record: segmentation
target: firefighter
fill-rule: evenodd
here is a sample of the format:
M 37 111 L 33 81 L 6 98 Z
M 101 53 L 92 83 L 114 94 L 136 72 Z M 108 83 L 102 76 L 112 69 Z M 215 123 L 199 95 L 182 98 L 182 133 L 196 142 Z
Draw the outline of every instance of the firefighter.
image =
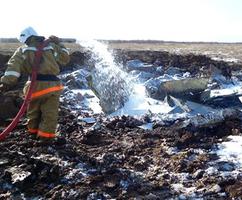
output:
M 62 43 L 61 45 L 59 38 L 55 36 L 49 36 L 50 43 L 47 46 L 43 48 L 43 52 L 37 77 L 35 88 L 32 94 L 30 103 L 27 110 L 27 127 L 28 131 L 32 136 L 36 136 L 41 139 L 51 141 L 56 137 L 56 133 L 58 114 L 59 100 L 60 94 L 63 88 L 62 84 L 57 76 L 60 71 L 59 65 L 66 65 L 70 59 L 68 51 Z M 25 44 L 18 48 L 8 62 L 6 71 L 1 78 L 0 91 L 4 92 L 8 90 L 17 83 L 19 77 L 23 74 L 31 75 L 35 54 L 38 45 L 46 39 L 42 36 L 39 36 L 35 30 L 31 26 L 22 31 L 19 37 L 19 41 Z M 26 94 L 31 81 L 27 81 L 24 88 L 24 94 Z

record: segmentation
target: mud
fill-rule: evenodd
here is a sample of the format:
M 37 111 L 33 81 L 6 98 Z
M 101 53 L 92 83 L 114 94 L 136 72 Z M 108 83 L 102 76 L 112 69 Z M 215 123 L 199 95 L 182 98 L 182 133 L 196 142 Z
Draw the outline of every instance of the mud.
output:
M 231 163 L 222 163 L 212 150 L 216 149 L 216 144 L 226 140 L 227 136 L 242 134 L 242 125 L 240 116 L 232 117 L 206 127 L 183 126 L 179 120 L 169 124 L 155 124 L 153 130 L 144 130 L 137 127 L 145 122 L 149 122 L 149 118 L 137 119 L 130 117 L 121 117 L 107 118 L 102 115 L 92 114 L 80 111 L 75 114 L 62 102 L 60 108 L 59 129 L 60 136 L 58 140 L 51 142 L 43 142 L 30 136 L 26 131 L 24 119 L 6 139 L 0 143 L 0 199 L 89 199 L 142 199 L 146 200 L 165 199 L 191 199 L 195 198 L 210 199 L 242 199 L 242 174 L 224 176 L 218 172 L 233 171 L 236 167 Z M 198 57 L 202 62 L 196 65 L 187 58 L 189 66 L 183 65 L 193 73 L 197 73 L 200 66 L 209 64 L 210 59 L 202 56 Z M 13 94 L 7 105 L 11 108 L 19 108 L 20 102 Z M 96 123 L 92 124 L 78 121 L 78 116 L 96 118 Z M 81 56 L 77 53 L 72 58 Z M 129 55 L 127 59 L 136 58 Z M 5 96 L 1 102 L 7 101 Z M 153 57 L 148 52 L 146 56 Z M 83 62 L 81 57 L 77 62 Z M 219 170 L 214 173 L 213 168 Z M 152 58 L 151 63 L 157 60 Z
M 5 141 L 1 142 L 0 179 L 0 199 L 9 199 L 25 197 L 31 199 L 36 197 L 48 199 L 161 199 L 178 198 L 181 194 L 172 188 L 172 185 L 181 181 L 180 174 L 188 174 L 188 180 L 183 182 L 186 187 L 194 186 L 203 190 L 197 193 L 204 197 L 218 199 L 222 199 L 219 193 L 225 193 L 227 199 L 241 197 L 241 177 L 228 179 L 223 178 L 218 175 L 210 176 L 205 173 L 209 162 L 216 162 L 217 157 L 207 152 L 218 142 L 226 136 L 233 134 L 235 129 L 241 132 L 241 121 L 237 119 L 231 119 L 221 124 L 217 124 L 213 127 L 197 129 L 193 127 L 181 128 L 177 123 L 169 127 L 157 127 L 152 131 L 147 131 L 135 127 L 140 122 L 130 117 L 121 117 L 110 120 L 104 119 L 97 130 L 91 129 L 89 124 L 79 124 L 76 116 L 72 114 L 62 105 L 60 115 L 60 127 L 61 139 L 50 144 L 33 139 L 26 133 L 24 126 L 20 124 L 14 132 Z M 219 192 L 213 190 L 214 185 L 219 185 Z M 177 148 L 177 153 L 171 153 L 170 148 Z

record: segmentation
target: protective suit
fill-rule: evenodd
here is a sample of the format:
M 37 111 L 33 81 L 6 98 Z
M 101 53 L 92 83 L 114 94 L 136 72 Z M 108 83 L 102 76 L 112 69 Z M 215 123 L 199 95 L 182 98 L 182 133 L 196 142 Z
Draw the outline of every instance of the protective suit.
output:
M 27 113 L 27 117 L 28 121 L 27 125 L 29 133 L 37 135 L 42 138 L 56 138 L 56 130 L 58 115 L 58 110 L 60 93 L 63 88 L 62 84 L 57 76 L 60 72 L 59 65 L 64 65 L 68 63 L 70 58 L 68 51 L 56 38 L 49 43 L 46 47 L 44 47 L 36 82 L 35 89 L 31 97 L 31 101 L 28 108 Z M 31 75 L 32 69 L 34 62 L 35 53 L 37 50 L 36 46 L 45 39 L 44 37 L 38 36 L 36 32 L 30 27 L 23 31 L 26 35 L 21 33 L 19 41 L 26 43 L 17 49 L 14 54 L 9 60 L 7 69 L 3 77 L 1 77 L 1 82 L 5 85 L 11 86 L 16 84 L 21 74 L 26 74 Z M 30 84 L 29 80 L 24 87 L 24 93 L 25 95 Z

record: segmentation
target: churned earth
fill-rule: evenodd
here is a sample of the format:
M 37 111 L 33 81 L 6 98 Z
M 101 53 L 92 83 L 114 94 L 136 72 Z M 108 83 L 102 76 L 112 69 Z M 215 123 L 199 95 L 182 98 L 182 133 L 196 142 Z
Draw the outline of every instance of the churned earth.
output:
M 26 121 L 24 117 L 15 129 L 5 140 L 0 142 L 0 199 L 128 199 L 224 199 L 242 199 L 242 159 L 235 151 L 231 154 L 224 154 L 227 143 L 240 140 L 242 129 L 242 118 L 240 108 L 232 115 L 227 115 L 221 120 L 204 124 L 185 123 L 187 119 L 181 118 L 174 120 L 169 120 L 152 121 L 152 115 L 145 115 L 138 118 L 131 116 L 110 116 L 100 112 L 94 112 L 84 103 L 88 99 L 92 99 L 92 95 L 77 93 L 73 99 L 70 94 L 72 89 L 84 88 L 85 82 L 76 81 L 70 74 L 74 71 L 82 69 L 88 63 L 85 59 L 90 58 L 87 53 L 73 52 L 71 56 L 71 63 L 62 72 L 62 77 L 66 86 L 61 99 L 59 124 L 58 131 L 60 135 L 58 139 L 50 144 L 39 141 L 29 136 L 25 128 Z M 125 63 L 135 59 L 152 65 L 151 70 L 162 65 L 165 72 L 173 66 L 182 68 L 182 71 L 201 77 L 211 73 L 208 65 L 213 64 L 227 77 L 237 72 L 236 80 L 240 78 L 240 63 L 213 60 L 208 56 L 191 54 L 185 55 L 180 55 L 159 51 L 128 52 L 118 50 L 116 59 Z M 24 76 L 22 82 L 10 92 L 0 96 L 2 104 L 1 129 L 2 131 L 16 113 L 21 104 L 21 85 L 25 79 Z M 8 57 L 1 55 L 1 74 L 4 71 Z M 233 143 L 237 149 L 242 148 L 241 143 Z M 141 126 L 152 123 L 152 129 Z M 77 106 L 79 102 L 84 102 L 83 105 Z M 229 155 L 229 159 L 225 159 L 224 155 Z M 199 69 L 203 67 L 203 72 Z

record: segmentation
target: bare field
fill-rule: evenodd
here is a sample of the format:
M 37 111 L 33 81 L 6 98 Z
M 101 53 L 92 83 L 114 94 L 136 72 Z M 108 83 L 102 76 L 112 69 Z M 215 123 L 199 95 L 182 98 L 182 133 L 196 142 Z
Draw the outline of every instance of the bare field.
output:
M 242 62 L 242 44 L 240 43 L 200 43 L 180 42 L 182 43 L 176 42 L 134 42 L 130 41 L 132 42 L 109 42 L 109 44 L 110 48 L 115 49 L 119 49 L 134 50 L 138 51 L 139 50 L 162 51 L 167 51 L 172 53 L 181 54 L 190 54 L 188 53 L 199 54 L 207 55 L 210 57 L 217 59 L 224 59 L 230 61 L 235 61 Z
M 116 49 L 136 51 L 167 51 L 172 53 L 181 54 L 189 54 L 189 53 L 206 55 L 215 59 L 238 62 L 241 63 L 242 61 L 242 43 L 210 43 L 188 42 L 173 42 L 151 41 L 102 41 L 109 46 L 110 49 Z M 20 46 L 20 43 L 0 43 L 0 53 L 5 54 L 10 54 L 14 52 L 16 48 Z M 66 47 L 69 48 L 71 53 L 75 51 L 83 51 L 80 45 L 76 43 L 65 43 Z

